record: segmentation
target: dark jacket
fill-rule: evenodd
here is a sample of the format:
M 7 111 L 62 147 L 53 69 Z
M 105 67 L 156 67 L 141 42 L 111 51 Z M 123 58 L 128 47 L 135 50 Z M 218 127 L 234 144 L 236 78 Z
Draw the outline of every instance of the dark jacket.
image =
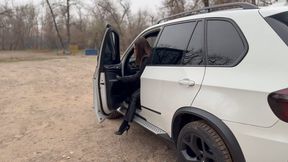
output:
M 139 68 L 139 72 L 138 70 L 135 74 L 121 77 L 117 79 L 123 82 L 129 83 L 134 82 L 139 83 L 140 86 L 140 78 L 142 74 L 143 73 L 146 66 L 150 61 L 150 57 L 148 56 L 144 56 L 141 61 L 140 67 Z

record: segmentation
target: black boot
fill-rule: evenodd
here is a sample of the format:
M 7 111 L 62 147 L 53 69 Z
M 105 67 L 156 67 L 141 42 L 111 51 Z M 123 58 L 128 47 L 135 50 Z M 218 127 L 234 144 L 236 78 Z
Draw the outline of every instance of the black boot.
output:
M 119 131 L 117 131 L 113 134 L 118 135 L 122 135 L 125 131 L 129 132 L 128 131 L 130 127 L 130 124 L 129 126 L 128 121 L 124 120 L 120 126 L 118 130 Z

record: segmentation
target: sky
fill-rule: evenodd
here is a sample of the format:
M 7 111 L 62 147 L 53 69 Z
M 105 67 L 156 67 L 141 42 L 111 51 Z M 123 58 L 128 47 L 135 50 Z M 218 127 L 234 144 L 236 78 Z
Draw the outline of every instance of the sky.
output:
M 161 4 L 162 0 L 130 0 L 131 2 L 131 9 L 133 13 L 134 11 L 134 13 L 138 11 L 140 9 L 146 9 L 150 10 L 150 9 L 154 12 L 156 11 L 157 7 L 159 7 Z

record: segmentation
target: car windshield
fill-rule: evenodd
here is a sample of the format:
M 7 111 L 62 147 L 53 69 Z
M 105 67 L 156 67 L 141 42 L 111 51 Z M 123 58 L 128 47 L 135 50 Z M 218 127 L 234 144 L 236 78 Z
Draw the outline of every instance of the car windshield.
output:
M 285 12 L 270 16 L 265 18 L 265 19 L 268 23 L 273 29 L 280 37 L 286 44 L 288 47 L 288 11 L 286 12 Z

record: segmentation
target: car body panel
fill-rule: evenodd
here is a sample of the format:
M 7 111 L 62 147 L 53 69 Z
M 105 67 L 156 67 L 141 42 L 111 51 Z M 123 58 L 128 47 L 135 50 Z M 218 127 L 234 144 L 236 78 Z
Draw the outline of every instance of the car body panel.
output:
M 190 105 L 200 88 L 204 75 L 205 67 L 175 67 L 151 66 L 147 66 L 141 77 L 141 105 L 153 109 L 153 110 L 161 113 L 161 115 L 156 114 L 151 117 L 151 113 L 142 114 L 148 121 L 162 129 L 171 135 L 171 122 L 170 122 L 173 116 L 177 109 L 174 108 L 178 107 L 182 107 L 184 105 Z M 195 85 L 191 86 L 182 85 L 178 83 L 181 80 L 186 78 L 194 81 Z
M 192 106 L 196 107 L 200 107 L 224 120 L 247 124 L 264 127 L 271 127 L 278 119 L 273 113 L 268 104 L 267 99 L 268 93 L 288 87 L 288 75 L 286 74 L 288 70 L 288 66 L 287 62 L 288 58 L 288 48 L 286 45 L 259 14 L 256 14 L 249 17 L 244 17 L 240 16 L 232 19 L 239 25 L 247 40 L 249 45 L 249 51 L 239 65 L 235 67 L 206 67 L 206 74 L 200 91 Z M 251 26 L 247 21 L 253 22 L 262 27 L 260 28 Z M 263 41 L 262 38 L 270 38 Z
M 262 128 L 249 125 L 242 124 L 226 121 L 223 122 L 231 129 L 239 143 L 243 153 L 247 162 L 288 162 L 288 156 L 287 152 L 288 146 L 288 124 L 281 121 L 279 121 L 269 128 Z

